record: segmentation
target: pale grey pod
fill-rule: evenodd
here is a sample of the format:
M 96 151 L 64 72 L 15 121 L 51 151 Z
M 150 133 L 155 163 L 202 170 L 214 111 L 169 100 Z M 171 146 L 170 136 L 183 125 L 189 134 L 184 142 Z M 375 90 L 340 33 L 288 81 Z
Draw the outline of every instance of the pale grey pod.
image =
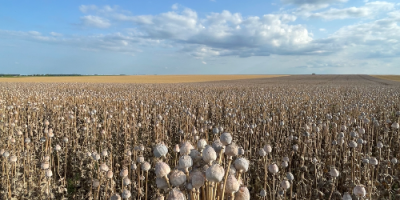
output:
M 223 178 L 225 173 L 224 168 L 218 164 L 214 164 L 206 170 L 206 177 L 208 181 L 213 182 L 218 182 L 222 181 Z
M 226 133 L 221 134 L 220 139 L 221 143 L 225 146 L 231 144 L 232 140 L 232 137 L 230 133 L 224 132 Z
M 242 158 L 237 158 L 234 162 L 234 164 L 235 168 L 241 172 L 247 172 L 249 167 L 249 162 L 246 158 L 240 157 Z
M 166 156 L 167 152 L 168 154 L 168 149 L 165 145 L 160 143 L 161 144 L 158 144 L 154 147 L 153 152 L 154 156 L 158 158 L 165 156 Z
M 169 176 L 170 182 L 172 185 L 176 187 L 182 185 L 185 181 L 186 183 L 186 177 L 185 173 L 179 170 L 173 170 L 170 174 Z

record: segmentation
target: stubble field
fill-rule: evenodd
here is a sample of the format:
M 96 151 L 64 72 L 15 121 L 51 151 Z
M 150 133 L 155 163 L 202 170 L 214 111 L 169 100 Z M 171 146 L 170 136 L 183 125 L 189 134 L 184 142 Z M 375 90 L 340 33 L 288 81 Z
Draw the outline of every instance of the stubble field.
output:
M 79 83 L 75 80 L 52 83 L 45 81 L 28 81 L 24 78 L 11 78 L 17 82 L 0 82 L 0 199 L 167 199 L 174 200 L 193 199 L 197 200 L 226 199 L 244 200 L 255 199 L 271 200 L 290 199 L 400 199 L 399 133 L 400 103 L 400 83 L 365 75 L 294 75 L 269 78 L 261 77 L 243 80 L 223 80 L 199 83 L 145 84 L 112 83 Z

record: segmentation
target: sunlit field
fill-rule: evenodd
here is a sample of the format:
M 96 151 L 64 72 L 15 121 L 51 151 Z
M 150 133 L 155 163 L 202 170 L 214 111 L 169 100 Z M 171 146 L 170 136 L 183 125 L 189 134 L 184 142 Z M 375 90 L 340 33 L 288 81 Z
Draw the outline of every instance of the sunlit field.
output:
M 395 81 L 400 81 L 400 76 L 398 75 L 374 75 L 373 77 L 379 78 L 382 79 L 390 80 Z
M 78 76 L 56 77 L 24 77 L 0 78 L 0 82 L 40 82 L 55 83 L 59 82 L 80 83 L 177 83 L 200 82 L 216 81 L 229 80 L 248 79 L 269 78 L 285 76 L 286 75 L 136 75 L 132 76 Z
M 324 199 L 338 200 L 363 199 L 399 199 L 400 175 L 399 155 L 400 83 L 365 76 L 333 75 L 309 75 L 199 83 L 159 84 L 54 83 L 0 82 L 0 199 L 87 199 L 116 200 L 123 199 L 214 200 L 233 199 L 237 200 Z M 203 76 L 201 80 L 221 80 L 221 76 Z M 125 77 L 103 77 L 110 81 Z M 152 76 L 153 81 L 160 81 L 155 78 L 168 76 Z M 27 80 L 36 78 L 15 78 L 15 80 Z M 100 81 L 98 77 L 93 77 L 92 81 Z M 59 77 L 46 80 L 63 80 Z M 174 81 L 165 78 L 163 82 Z M 81 82 L 85 77 L 77 77 Z

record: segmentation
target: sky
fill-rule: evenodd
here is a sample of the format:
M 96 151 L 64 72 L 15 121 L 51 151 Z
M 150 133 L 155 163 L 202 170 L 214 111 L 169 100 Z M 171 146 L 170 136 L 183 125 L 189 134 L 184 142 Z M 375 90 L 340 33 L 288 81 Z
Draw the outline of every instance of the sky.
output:
M 379 1 L 363 0 L 193 0 L 69 0 L 65 1 L 47 0 L 2 0 L 0 4 L 0 73 L 33 74 L 139 74 L 339 74 L 400 74 L 400 3 L 396 0 Z

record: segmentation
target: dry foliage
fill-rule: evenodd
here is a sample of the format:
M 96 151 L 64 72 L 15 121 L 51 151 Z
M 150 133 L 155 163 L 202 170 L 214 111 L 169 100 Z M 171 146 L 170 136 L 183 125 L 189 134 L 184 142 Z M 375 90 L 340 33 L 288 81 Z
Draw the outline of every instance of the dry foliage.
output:
M 399 180 L 400 170 L 397 159 L 400 155 L 399 139 L 400 97 L 400 86 L 379 82 L 368 76 L 291 76 L 274 79 L 212 83 L 178 84 L 99 84 L 77 83 L 0 83 L 0 148 L 1 162 L 0 199 L 177 199 L 194 199 L 198 200 L 225 199 L 247 200 L 252 199 L 399 199 Z

